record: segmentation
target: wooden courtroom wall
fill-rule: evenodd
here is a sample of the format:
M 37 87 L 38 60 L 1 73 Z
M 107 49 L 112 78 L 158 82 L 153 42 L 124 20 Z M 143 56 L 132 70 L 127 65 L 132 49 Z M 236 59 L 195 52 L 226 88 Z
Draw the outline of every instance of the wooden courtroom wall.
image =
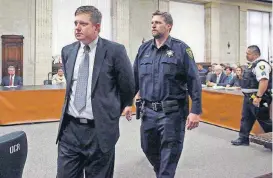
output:
M 19 76 L 23 77 L 23 41 L 24 37 L 19 35 L 3 35 L 1 36 L 2 40 L 2 76 L 7 76 L 8 74 L 8 70 L 7 70 L 9 66 L 14 66 L 16 70 L 16 75 Z

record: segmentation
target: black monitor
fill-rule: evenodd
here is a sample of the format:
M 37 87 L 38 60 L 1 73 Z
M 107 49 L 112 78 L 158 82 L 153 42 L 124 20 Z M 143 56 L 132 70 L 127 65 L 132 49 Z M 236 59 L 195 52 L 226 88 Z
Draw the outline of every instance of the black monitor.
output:
M 0 139 L 0 178 L 22 178 L 23 171 L 25 164 L 27 156 L 28 150 L 27 138 L 25 132 L 23 131 L 17 131 L 1 136 Z

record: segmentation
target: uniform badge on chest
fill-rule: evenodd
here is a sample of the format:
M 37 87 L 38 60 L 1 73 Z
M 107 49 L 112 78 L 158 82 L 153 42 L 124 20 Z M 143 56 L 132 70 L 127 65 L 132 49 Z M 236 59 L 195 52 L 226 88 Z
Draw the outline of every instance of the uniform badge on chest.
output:
M 174 51 L 170 50 L 168 50 L 167 52 L 166 50 L 166 55 L 169 57 L 173 57 L 174 55 Z

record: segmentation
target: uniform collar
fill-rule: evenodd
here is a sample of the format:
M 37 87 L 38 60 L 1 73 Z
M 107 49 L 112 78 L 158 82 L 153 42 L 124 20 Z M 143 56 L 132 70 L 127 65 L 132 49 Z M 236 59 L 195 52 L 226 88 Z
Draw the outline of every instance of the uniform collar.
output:
M 170 49 L 171 49 L 171 45 L 172 37 L 169 35 L 167 39 L 161 47 L 166 46 Z M 152 47 L 156 47 L 157 48 L 155 41 L 155 38 L 152 43 Z
M 248 63 L 251 64 L 252 64 L 262 59 L 260 58 L 262 57 L 258 57 L 258 58 L 251 62 Z

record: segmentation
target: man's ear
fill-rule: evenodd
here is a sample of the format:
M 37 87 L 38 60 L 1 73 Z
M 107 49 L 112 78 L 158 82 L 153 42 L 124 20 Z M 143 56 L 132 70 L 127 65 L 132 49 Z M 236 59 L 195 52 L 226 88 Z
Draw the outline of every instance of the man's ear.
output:
M 101 24 L 96 23 L 98 24 L 95 25 L 96 31 L 100 32 L 101 28 Z
M 169 29 L 169 33 L 172 29 L 172 25 L 168 24 L 167 25 Z

